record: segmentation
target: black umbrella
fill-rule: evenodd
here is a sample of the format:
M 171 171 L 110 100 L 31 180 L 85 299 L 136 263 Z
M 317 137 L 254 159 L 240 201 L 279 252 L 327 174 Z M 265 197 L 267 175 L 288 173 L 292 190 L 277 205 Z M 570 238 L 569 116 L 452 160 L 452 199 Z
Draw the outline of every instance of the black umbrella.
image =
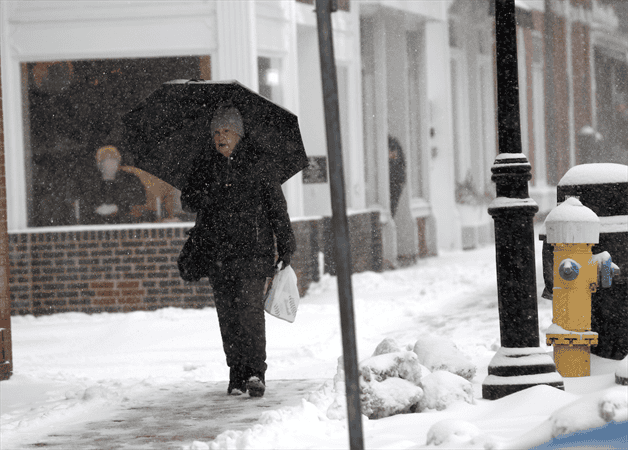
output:
M 201 148 L 199 140 L 211 140 L 209 125 L 214 112 L 218 106 L 231 105 L 237 107 L 242 116 L 246 135 L 253 141 L 265 160 L 273 166 L 282 184 L 308 165 L 296 115 L 284 108 L 263 97 L 236 81 L 173 80 L 165 83 L 135 108 L 122 117 L 126 130 L 126 150 L 133 160 L 133 165 L 154 175 L 179 189 L 183 188 Z

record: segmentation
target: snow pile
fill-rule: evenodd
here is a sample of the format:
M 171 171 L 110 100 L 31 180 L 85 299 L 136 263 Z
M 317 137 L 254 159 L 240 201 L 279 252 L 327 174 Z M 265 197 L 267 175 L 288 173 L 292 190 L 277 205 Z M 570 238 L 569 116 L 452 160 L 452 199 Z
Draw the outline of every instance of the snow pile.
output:
M 486 435 L 476 426 L 466 421 L 455 419 L 447 419 L 438 422 L 432 426 L 428 432 L 426 444 L 429 446 L 455 448 L 470 448 L 491 449 L 496 448 L 495 441 L 490 437 Z
M 562 435 L 597 427 L 602 426 L 611 421 L 622 422 L 628 420 L 628 388 L 617 386 L 598 393 L 590 394 L 552 413 L 548 421 L 551 426 L 551 437 L 555 438 Z
M 376 348 L 372 356 L 374 356 L 391 353 L 398 352 L 402 350 L 395 340 L 390 338 L 385 338 Z
M 363 414 L 372 419 L 379 419 L 393 415 L 433 410 L 442 411 L 450 405 L 462 401 L 473 405 L 473 387 L 470 381 L 475 374 L 476 368 L 457 348 L 454 343 L 449 340 L 427 336 L 417 341 L 414 346 L 407 346 L 414 351 L 403 350 L 394 340 L 387 338 L 378 345 L 373 356 L 360 363 L 360 390 Z M 419 360 L 430 367 L 426 369 L 420 364 Z M 430 369 L 435 369 L 434 373 L 429 373 Z M 465 375 L 467 379 L 457 374 Z
M 374 379 L 372 381 L 365 383 L 360 380 L 360 397 L 362 404 L 362 413 L 371 419 L 379 419 L 395 415 L 416 412 L 419 402 L 423 395 L 423 390 L 419 387 L 401 378 L 391 377 L 380 382 Z
M 420 386 L 421 380 L 421 370 L 417 355 L 410 351 L 400 351 L 373 356 L 360 364 L 360 394 L 362 406 L 362 413 L 371 419 L 378 419 L 394 415 L 415 412 L 424 393 Z
M 559 439 L 572 434 L 598 428 L 611 422 L 620 423 L 624 422 L 627 428 L 628 414 L 628 386 L 615 386 L 604 390 L 585 395 L 578 399 L 554 411 L 547 420 L 534 429 L 520 437 L 511 441 L 506 448 L 530 448 L 541 445 L 554 439 Z
M 555 402 L 563 402 L 564 406 L 560 407 L 550 414 L 549 418 L 533 429 L 517 437 L 500 438 L 485 432 L 475 424 L 469 421 L 457 419 L 447 419 L 436 422 L 428 431 L 426 445 L 430 446 L 455 449 L 496 449 L 509 450 L 532 449 L 557 440 L 564 440 L 568 437 L 575 436 L 578 443 L 587 441 L 587 434 L 578 436 L 577 433 L 592 432 L 610 423 L 617 423 L 628 428 L 628 387 L 618 386 L 590 394 L 564 404 L 572 395 L 547 386 L 540 385 L 511 395 L 493 402 L 494 408 L 491 414 L 498 414 L 500 410 L 512 409 L 526 404 L 530 398 L 541 395 L 548 397 L 548 404 Z M 558 448 L 549 443 L 549 448 Z M 612 446 L 607 448 L 625 448 Z
M 303 399 L 300 406 L 264 412 L 257 423 L 252 427 L 243 431 L 227 431 L 219 435 L 209 443 L 207 448 L 214 450 L 221 449 L 252 449 L 302 448 L 305 442 L 315 442 L 334 432 L 342 431 L 346 433 L 345 421 L 329 421 L 315 405 Z M 200 443 L 196 443 L 197 448 L 202 448 Z M 187 447 L 191 450 L 195 447 Z
M 418 340 L 414 346 L 413 350 L 418 356 L 421 363 L 431 371 L 444 370 L 460 376 L 470 381 L 475 377 L 477 368 L 456 346 L 452 341 L 443 337 L 426 336 Z
M 431 409 L 441 411 L 453 404 L 462 401 L 470 404 L 474 404 L 473 389 L 471 382 L 459 376 L 447 371 L 440 370 L 432 373 L 422 378 L 421 383 L 424 391 L 424 395 L 420 402 L 420 411 Z

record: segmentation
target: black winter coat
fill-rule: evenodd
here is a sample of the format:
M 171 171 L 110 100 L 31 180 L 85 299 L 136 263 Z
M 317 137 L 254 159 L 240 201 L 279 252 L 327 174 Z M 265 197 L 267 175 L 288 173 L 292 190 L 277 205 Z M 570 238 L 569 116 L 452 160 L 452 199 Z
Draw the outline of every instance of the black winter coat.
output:
M 201 237 L 198 241 L 208 262 L 208 275 L 211 281 L 213 276 L 234 276 L 244 278 L 270 277 L 274 275 L 275 239 L 279 256 L 293 253 L 297 246 L 287 210 L 287 204 L 278 179 L 266 164 L 260 161 L 259 155 L 250 141 L 244 138 L 238 144 L 228 159 L 213 148 L 205 150 L 195 166 L 181 197 L 183 205 L 198 214 L 196 231 Z

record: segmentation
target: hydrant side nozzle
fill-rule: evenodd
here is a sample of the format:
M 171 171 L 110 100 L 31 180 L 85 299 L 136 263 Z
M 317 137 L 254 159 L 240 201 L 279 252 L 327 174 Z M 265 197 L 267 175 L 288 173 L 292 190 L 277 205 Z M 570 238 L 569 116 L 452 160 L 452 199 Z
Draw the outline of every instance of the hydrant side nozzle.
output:
M 612 286 L 612 281 L 614 276 L 619 276 L 620 272 L 620 268 L 615 264 L 612 261 L 611 255 L 606 251 L 592 256 L 591 261 L 592 264 L 597 264 L 598 270 L 598 284 L 603 288 L 608 288 Z

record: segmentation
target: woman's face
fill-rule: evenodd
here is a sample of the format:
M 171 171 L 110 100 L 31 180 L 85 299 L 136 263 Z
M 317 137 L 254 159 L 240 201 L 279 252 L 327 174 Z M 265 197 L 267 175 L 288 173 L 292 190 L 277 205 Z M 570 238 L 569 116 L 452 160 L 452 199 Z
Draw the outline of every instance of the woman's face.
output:
M 224 155 L 225 157 L 229 157 L 240 140 L 240 136 L 236 132 L 229 128 L 218 128 L 214 133 L 214 141 L 217 151 Z

